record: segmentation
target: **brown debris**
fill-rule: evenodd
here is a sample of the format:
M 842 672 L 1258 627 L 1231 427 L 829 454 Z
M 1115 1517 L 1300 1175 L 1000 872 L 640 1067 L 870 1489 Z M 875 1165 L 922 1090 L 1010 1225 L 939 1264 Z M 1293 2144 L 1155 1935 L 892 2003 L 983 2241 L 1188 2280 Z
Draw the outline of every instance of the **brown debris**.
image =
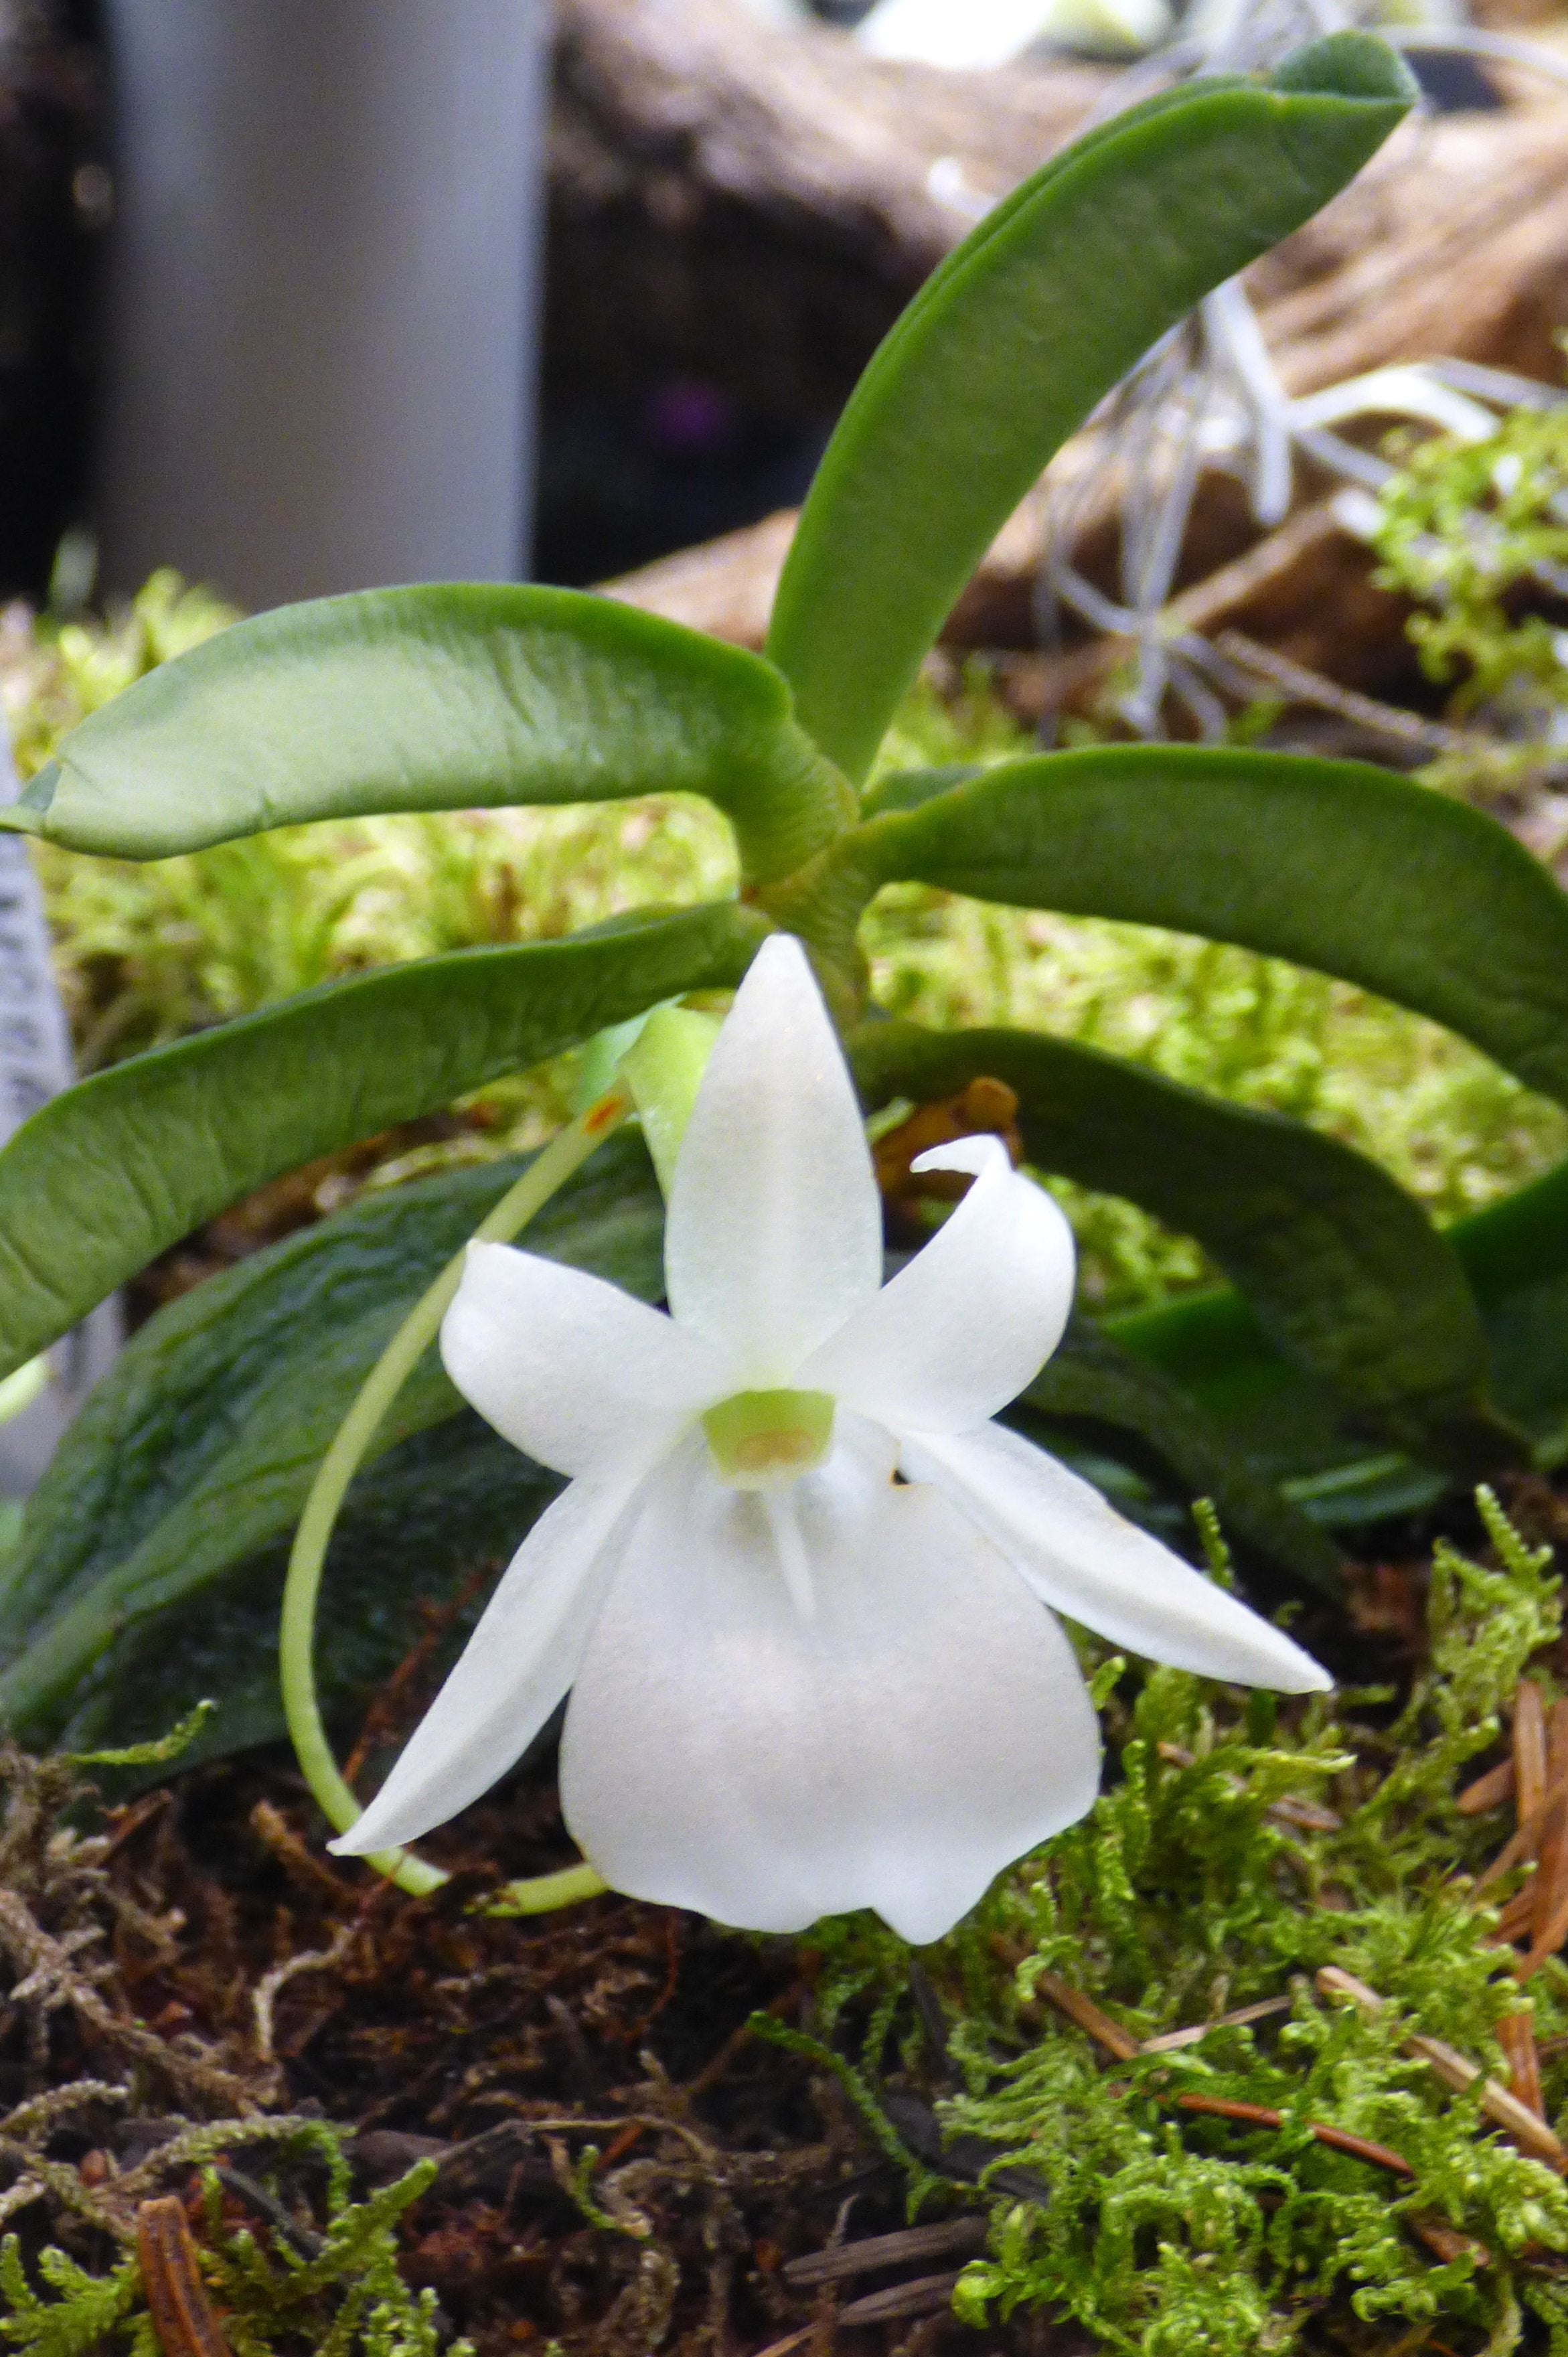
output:
M 1310 2134 L 1320 2143 L 1401 2176 L 1414 2177 L 1415 2171 L 1409 2162 L 1391 2148 L 1326 2123 L 1311 2122 L 1307 2124 Z M 1272 2107 L 1188 2092 L 1171 2098 L 1176 2108 L 1277 2130 L 1285 2125 L 1286 2115 Z
M 163 2357 L 231 2357 L 231 2352 L 199 2274 L 196 2248 L 181 2200 L 169 2195 L 142 2202 L 137 2212 L 137 2248 L 147 2304 Z
M 1174 2030 L 1143 2041 L 1140 2050 L 1144 2055 L 1178 2050 L 1200 2042 L 1216 2029 L 1247 2025 L 1290 2012 L 1294 2001 L 1290 1996 L 1283 1996 L 1239 2007 L 1202 2023 Z
M 1498 2040 L 1509 2066 L 1510 2091 L 1530 2110 L 1542 2119 L 1546 2118 L 1531 2014 L 1524 2011 L 1505 2017 L 1497 2026 Z
M 1513 1798 L 1516 1792 L 1516 1770 L 1514 1760 L 1509 1758 L 1486 1771 L 1460 1792 L 1454 1805 L 1461 1815 L 1483 1814 Z
M 1109 2017 L 1090 1999 L 1055 1973 L 1044 1972 L 1034 1981 L 1034 1989 L 1118 2061 L 1126 2061 L 1136 2058 L 1142 2050 L 1139 2041 Z
M 961 2270 L 953 2270 L 921 2277 L 865 2296 L 841 2309 L 837 2321 L 845 2327 L 906 2320 L 939 2313 L 950 2308 L 952 2293 L 960 2279 Z
M 70 1780 L 65 1764 L 16 1762 L 11 1814 L 0 1823 L 12 1939 L 27 1941 L 17 1961 L 0 1944 L 0 2223 L 19 2227 L 28 2256 L 53 2241 L 96 2267 L 108 2245 L 134 2248 L 147 2202 L 185 2201 L 215 2148 L 225 2201 L 262 2237 L 305 2253 L 320 2231 L 318 2168 L 306 2166 L 283 2202 L 248 2168 L 245 2148 L 297 2136 L 311 2115 L 339 2120 L 359 2185 L 384 2184 L 427 2158 L 438 2173 L 404 2225 L 405 2268 L 487 2357 L 558 2338 L 580 2357 L 646 2357 L 660 2345 L 753 2350 L 797 2328 L 800 2298 L 781 2273 L 788 2259 L 820 2249 L 843 2180 L 857 2180 L 856 2222 L 872 2236 L 900 2222 L 903 2178 L 867 2149 L 835 2086 L 814 2090 L 797 2060 L 743 2032 L 756 2011 L 798 2016 L 804 1992 L 795 1951 L 779 1942 L 760 1953 L 670 1910 L 614 1901 L 524 1926 L 467 1913 L 467 1900 L 502 1874 L 539 1870 L 562 1836 L 546 1785 L 471 1814 L 467 1855 L 447 1852 L 456 1882 L 430 1901 L 412 1902 L 371 1877 L 312 1872 L 293 1781 L 271 1767 L 199 1770 L 155 1809 L 132 1809 L 112 1835 L 61 1837 L 58 1806 Z M 176 2357 L 211 2356 L 177 2237 L 159 2245 L 167 2297 L 158 2329 Z M 622 2231 L 596 2228 L 564 2192 L 551 2147 L 560 2147 L 567 2184 L 588 2158 L 595 2202 Z
M 1482 2267 L 1491 2265 L 1491 2255 L 1485 2244 L 1443 2221 L 1428 2215 L 1418 2215 L 1406 2219 L 1411 2230 L 1443 2264 L 1449 2264 L 1463 2257 L 1471 2257 Z M 1427 2341 L 1426 2346 L 1435 2348 L 1437 2344 Z
M 954 1096 L 922 1105 L 878 1139 L 873 1150 L 875 1168 L 887 1213 L 891 1238 L 914 1244 L 923 1241 L 926 1232 L 918 1217 L 921 1203 L 950 1203 L 961 1199 L 972 1182 L 966 1173 L 935 1170 L 915 1173 L 910 1165 L 927 1150 L 972 1135 L 993 1135 L 1001 1138 L 1015 1165 L 1024 1150 L 1017 1125 L 1018 1098 L 1007 1083 L 988 1076 L 977 1076 Z
M 922 2227 L 918 2226 L 828 2248 L 790 2260 L 781 2269 L 786 2281 L 799 2287 L 810 2287 L 959 2253 L 972 2255 L 984 2249 L 988 2233 L 984 2219 L 974 2216 L 963 2216 Z

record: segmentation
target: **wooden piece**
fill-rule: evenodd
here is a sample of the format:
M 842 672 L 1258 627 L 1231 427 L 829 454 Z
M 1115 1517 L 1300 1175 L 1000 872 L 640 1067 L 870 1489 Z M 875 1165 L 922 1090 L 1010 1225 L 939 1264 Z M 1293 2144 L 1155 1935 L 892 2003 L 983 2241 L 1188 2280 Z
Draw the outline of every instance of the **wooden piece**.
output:
M 1568 1937 L 1568 1874 L 1559 1874 L 1554 1895 L 1549 1906 L 1544 1899 L 1545 1863 L 1535 1878 L 1537 1886 L 1542 1886 L 1541 1895 L 1538 1896 L 1532 1916 L 1532 1935 L 1530 1948 L 1516 1967 L 1516 1976 L 1521 1985 L 1529 1981 L 1544 1963 L 1560 1950 Z
M 231 2357 L 230 2347 L 199 2273 L 196 2247 L 181 2201 L 173 2195 L 141 2202 L 136 2212 L 137 2250 L 147 2306 L 163 2357 Z
M 1521 1938 L 1530 1938 L 1532 1931 L 1536 1906 L 1535 1878 L 1512 1896 L 1499 1911 L 1498 1924 L 1491 1940 L 1498 1944 L 1510 1944 Z
M 1208 2096 L 1196 2093 L 1183 2093 L 1172 2098 L 1175 2107 L 1192 2113 L 1277 2130 L 1284 2125 L 1284 2114 L 1278 2109 L 1240 2100 Z
M 1331 712 L 1370 736 L 1388 739 L 1409 754 L 1424 758 L 1487 751 L 1492 741 L 1481 734 L 1452 728 L 1348 689 L 1235 630 L 1220 630 L 1214 642 L 1218 652 L 1265 686 L 1277 690 L 1285 705 L 1301 705 Z
M 989 2231 L 985 2219 L 972 2214 L 866 2238 L 808 2254 L 787 2262 L 781 2271 L 786 2281 L 798 2287 L 850 2278 L 886 2267 L 911 2265 L 922 2260 L 961 2254 L 972 2255 L 984 2249 Z
M 1144 2055 L 1181 2050 L 1199 2042 L 1216 2029 L 1243 2025 L 1289 2013 L 1294 2001 L 1288 1995 L 1238 2008 L 1206 2022 L 1163 2034 L 1144 2041 L 1141 2050 Z
M 1472 2257 L 1479 2267 L 1491 2265 L 1491 2254 L 1484 2244 L 1434 2217 L 1423 2215 L 1408 2217 L 1406 2222 L 1412 2233 L 1445 2265 L 1464 2256 Z
M 1311 2135 L 1321 2144 L 1402 2176 L 1414 2177 L 1412 2165 L 1390 2147 L 1325 2123 L 1308 2123 Z M 1274 2108 L 1237 2100 L 1207 2096 L 1199 2093 L 1183 2093 L 1174 2097 L 1175 2107 L 1194 2113 L 1274 2129 L 1283 2126 L 1286 2115 Z
M 796 526 L 797 511 L 781 511 L 757 524 L 662 559 L 605 586 L 605 595 L 739 645 L 759 651 L 765 639 L 775 588 Z
M 1141 2053 L 1140 2042 L 1103 2012 L 1092 2000 L 1054 1973 L 1043 1972 L 1033 1983 L 1035 1991 L 1083 2030 L 1116 2060 L 1127 2062 Z
M 1485 1813 L 1513 1797 L 1516 1787 L 1516 1770 L 1512 1758 L 1498 1763 L 1476 1779 L 1459 1793 L 1455 1804 L 1458 1813 L 1466 1816 Z
M 1414 2177 L 1415 2169 L 1403 2157 L 1386 2146 L 1329 2125 L 1315 2122 L 1310 2124 L 1313 2135 L 1321 2144 L 1399 2175 Z
M 1074 134 L 1112 82 L 1105 70 L 1062 64 L 967 74 L 872 59 L 829 29 L 774 30 L 736 0 L 559 0 L 552 156 L 550 371 L 598 392 L 660 370 L 710 375 L 777 414 L 830 415 L 908 295 L 987 208 Z M 1554 379 L 1568 259 L 1568 109 L 1550 96 L 1490 115 L 1451 116 L 1405 128 L 1334 204 L 1254 268 L 1250 282 L 1291 391 L 1309 391 L 1394 360 L 1453 351 Z
M 1530 1949 L 1518 1972 L 1521 1981 L 1529 1978 L 1568 1936 L 1568 1700 L 1554 1704 L 1545 1728 L 1547 1817 L 1538 1846 L 1539 1867 L 1532 1882 L 1531 1938 Z
M 950 2306 L 951 2295 L 960 2279 L 961 2269 L 920 2277 L 862 2297 L 840 2310 L 837 2323 L 846 2327 L 914 2319 L 940 2312 Z
M 1542 1804 L 1546 1792 L 1547 1764 L 1546 1734 L 1543 1703 L 1540 1688 L 1532 1680 L 1522 1680 L 1516 1697 L 1512 1738 L 1513 1760 L 1520 1824 L 1535 1815 Z
M 1552 1802 L 1524 1817 L 1501 1850 L 1477 1878 L 1471 1891 L 1472 1902 L 1489 1886 L 1526 1859 L 1534 1857 L 1550 1816 L 1560 1809 L 1561 1803 Z
M 831 419 L 877 342 L 925 276 L 992 203 L 1066 142 L 1107 86 L 1106 71 L 1077 66 L 968 74 L 874 59 L 829 28 L 774 29 L 737 0 L 559 0 L 550 154 L 551 210 L 545 344 L 548 390 L 597 397 L 673 374 L 704 378 L 771 419 Z
M 555 123 L 549 371 L 573 397 L 682 373 L 718 384 L 750 412 L 827 424 L 902 302 L 993 198 L 1070 135 L 1104 81 L 1082 68 L 961 76 L 868 59 L 832 33 L 774 34 L 729 0 L 564 0 Z M 1485 115 L 1443 117 L 1401 133 L 1348 190 L 1248 275 L 1264 332 L 1287 390 L 1304 393 L 1391 362 L 1449 354 L 1560 381 L 1555 332 L 1568 307 L 1568 102 L 1552 97 Z M 1172 629 L 1239 629 L 1284 660 L 1354 693 L 1395 697 L 1416 681 L 1402 599 L 1375 585 L 1373 557 L 1337 527 L 1326 504 L 1309 505 L 1258 546 L 1236 484 L 1214 474 L 1200 488 Z M 793 522 L 789 511 L 611 584 L 610 593 L 750 646 L 759 645 Z M 1036 646 L 1033 597 L 1042 555 L 1041 521 L 1033 503 L 1010 522 L 948 619 L 946 646 L 1023 651 Z M 1008 697 L 1026 720 L 1091 704 L 1126 642 L 1099 640 L 1008 668 Z M 1101 587 L 1110 586 L 1119 486 L 1107 477 L 1082 503 L 1071 554 Z M 1080 479 L 1091 455 L 1082 436 L 1055 460 L 1056 478 Z
M 1510 2091 L 1530 2110 L 1544 2120 L 1545 2111 L 1531 2015 L 1524 2011 L 1508 2016 L 1498 2023 L 1497 2036 L 1509 2065 Z

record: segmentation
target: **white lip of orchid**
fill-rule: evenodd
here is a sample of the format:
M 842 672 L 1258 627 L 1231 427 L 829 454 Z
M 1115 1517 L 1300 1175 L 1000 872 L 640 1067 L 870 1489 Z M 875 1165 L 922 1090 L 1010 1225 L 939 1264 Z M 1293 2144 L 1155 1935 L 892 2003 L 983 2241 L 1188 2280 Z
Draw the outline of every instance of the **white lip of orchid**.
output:
M 913 1167 L 966 1171 L 974 1183 L 931 1239 L 884 1286 L 880 1200 L 849 1072 L 800 943 L 775 934 L 758 951 L 707 1064 L 677 1157 L 665 1227 L 668 1316 L 585 1274 L 505 1245 L 475 1244 L 442 1331 L 443 1356 L 456 1387 L 509 1440 L 572 1479 L 521 1547 L 457 1665 L 363 1818 L 333 1848 L 358 1855 L 416 1838 L 476 1799 L 520 1757 L 569 1692 L 561 1767 L 563 1812 L 585 1855 L 613 1888 L 765 1932 L 798 1931 L 821 1915 L 869 1905 L 916 1943 L 943 1933 L 1006 1864 L 1084 1813 L 1099 1787 L 1098 1728 L 1058 1609 L 1127 1648 L 1210 1676 L 1305 1693 L 1330 1682 L 1293 1641 L 1117 1513 L 1092 1487 L 993 1417 L 1025 1389 L 1061 1338 L 1073 1293 L 1072 1238 L 1058 1207 L 987 1136 L 929 1149 Z

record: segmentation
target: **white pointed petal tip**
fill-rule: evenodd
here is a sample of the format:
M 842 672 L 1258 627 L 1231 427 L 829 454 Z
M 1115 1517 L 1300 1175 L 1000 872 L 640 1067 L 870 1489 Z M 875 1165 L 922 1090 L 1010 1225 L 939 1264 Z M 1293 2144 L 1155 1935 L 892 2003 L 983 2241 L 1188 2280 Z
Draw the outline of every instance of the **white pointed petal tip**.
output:
M 945 1170 L 977 1176 L 1002 1158 L 1011 1168 L 1011 1160 L 1001 1139 L 991 1134 L 979 1134 L 931 1146 L 914 1157 L 909 1167 L 915 1174 L 930 1170 Z
M 962 1170 L 974 1180 L 940 1228 L 880 1292 L 845 1321 L 800 1368 L 797 1381 L 829 1392 L 861 1413 L 902 1434 L 971 1432 L 1024 1391 L 1060 1341 L 1073 1301 L 1076 1254 L 1071 1229 L 1056 1200 L 1034 1180 L 1014 1170 L 1005 1146 L 994 1136 L 981 1134 L 936 1147 L 918 1157 L 913 1168 Z
M 508 1771 L 539 1733 L 575 1679 L 615 1557 L 615 1528 L 635 1501 L 639 1476 L 628 1472 L 612 1482 L 575 1481 L 545 1510 L 511 1561 L 461 1656 L 375 1797 L 353 1826 L 328 1846 L 336 1855 L 363 1856 L 413 1841 L 457 1814 Z
M 904 1445 L 900 1460 L 907 1475 L 942 1487 L 989 1533 L 1044 1602 L 1133 1652 L 1216 1680 L 1291 1693 L 1326 1692 L 1334 1681 L 1294 1640 L 1120 1514 L 1086 1481 L 1017 1434 L 993 1424 L 961 1436 L 924 1435 Z
M 800 942 L 778 933 L 763 942 L 721 1028 L 682 1136 L 670 1194 L 665 1236 L 666 1286 L 673 1318 L 733 1355 L 752 1388 L 789 1383 L 801 1360 L 878 1288 L 882 1275 L 881 1203 L 858 1103 L 831 1017 Z

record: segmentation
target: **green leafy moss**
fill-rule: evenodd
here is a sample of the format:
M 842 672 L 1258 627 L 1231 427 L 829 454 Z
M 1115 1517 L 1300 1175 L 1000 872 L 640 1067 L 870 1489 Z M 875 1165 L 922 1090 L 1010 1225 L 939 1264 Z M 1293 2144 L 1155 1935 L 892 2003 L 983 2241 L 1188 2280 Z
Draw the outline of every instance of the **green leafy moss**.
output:
M 1394 2332 L 1430 2321 L 1444 2347 L 1502 2357 L 1534 2314 L 1558 2353 L 1568 2350 L 1568 2185 L 1499 2136 L 1471 2093 L 1456 2096 L 1402 2043 L 1413 2030 L 1445 2040 L 1490 2073 L 1505 2075 L 1494 2025 L 1530 2003 L 1544 2039 L 1568 2031 L 1568 1974 L 1552 1965 L 1520 1995 L 1507 1950 L 1487 1943 L 1497 1915 L 1471 1897 L 1476 1870 L 1505 1838 L 1512 1815 L 1462 1816 L 1454 1805 L 1470 1763 L 1494 1748 L 1520 1674 L 1560 1632 L 1558 1583 L 1482 1494 L 1495 1560 L 1481 1565 L 1441 1545 L 1429 1584 L 1430 1662 L 1396 1719 L 1369 1691 L 1287 1706 L 1163 1668 L 1133 1674 L 1113 1659 L 1100 1678 L 1114 1767 L 1092 1812 L 1002 1881 L 974 1916 L 919 1962 L 948 2008 L 958 2088 L 936 2106 L 949 2135 L 984 2138 L 998 2171 L 1027 2169 L 1039 2198 L 993 2188 L 992 2250 L 964 2272 L 955 2305 L 973 2324 L 1023 2307 L 1064 2308 L 1110 2347 L 1146 2357 L 1240 2357 L 1255 2349 L 1404 2347 Z M 868 2087 L 892 2029 L 918 2068 L 908 1950 L 867 1918 L 820 1930 L 819 2034 L 843 2041 L 850 2018 L 871 2017 L 861 2075 Z M 1200 2042 L 1116 2063 L 1040 1996 L 1045 1975 L 1070 1983 L 1140 2042 L 1262 2001 L 1284 2001 L 1283 2013 L 1209 2032 Z M 1405 2178 L 1319 2142 L 1315 2121 L 1390 2147 L 1411 2166 Z M 1184 2112 L 1183 2094 L 1260 2105 L 1284 2115 L 1279 2128 Z M 1323 1966 L 1348 1971 L 1388 2001 L 1376 2018 L 1317 1989 Z M 1549 2111 L 1568 2104 L 1568 2067 L 1545 2064 Z M 1439 2257 L 1417 2231 L 1434 2222 L 1464 2238 Z M 1518 1877 L 1485 1894 L 1500 1904 Z
M 337 2131 L 325 2125 L 293 2127 L 283 2147 L 287 2157 L 311 2156 L 327 2171 L 326 2222 L 306 2257 L 278 2233 L 263 2247 L 251 2232 L 226 2223 L 222 2187 L 210 2166 L 202 2169 L 205 2216 L 199 2260 L 235 2357 L 285 2357 L 307 2347 L 315 2357 L 472 2357 L 470 2343 L 444 2341 L 437 2330 L 435 2295 L 411 2291 L 398 2267 L 397 2224 L 435 2177 L 434 2163 L 422 2162 L 395 2182 L 357 2203 L 351 2196 L 349 2169 Z M 106 2275 L 94 2276 L 57 2248 L 45 2249 L 37 2264 L 38 2285 L 30 2281 L 15 2235 L 0 2245 L 0 2345 L 30 2357 L 94 2357 L 111 2344 L 133 2357 L 161 2357 L 160 2345 L 145 2304 L 139 2262 L 129 2255 Z M 236 2142 L 236 2124 L 229 2121 L 181 2141 L 192 2159 Z
M 1503 699 L 1521 722 L 1533 713 L 1536 727 L 1520 735 L 1540 735 L 1568 705 L 1568 673 L 1561 626 L 1537 613 L 1516 614 L 1509 601 L 1543 565 L 1561 569 L 1568 560 L 1568 525 L 1562 504 L 1568 490 L 1568 406 L 1515 408 L 1492 436 L 1470 443 L 1442 436 L 1403 449 L 1402 471 L 1382 490 L 1377 548 L 1384 562 L 1380 580 L 1422 602 L 1408 628 L 1430 678 L 1457 683 L 1451 705 L 1457 718 Z M 1496 783 L 1507 782 L 1506 748 L 1500 748 Z

